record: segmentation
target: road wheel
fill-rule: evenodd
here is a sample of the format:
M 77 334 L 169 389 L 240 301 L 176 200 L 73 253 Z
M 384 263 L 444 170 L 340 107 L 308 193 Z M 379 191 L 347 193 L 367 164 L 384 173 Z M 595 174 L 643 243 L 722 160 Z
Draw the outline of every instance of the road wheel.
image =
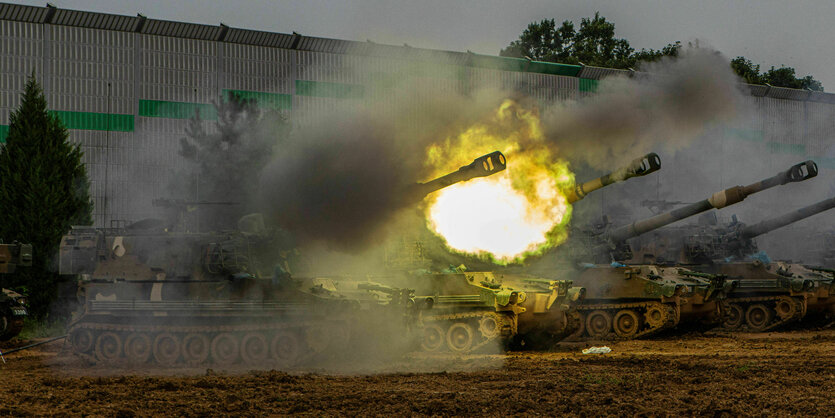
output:
M 210 343 L 209 338 L 204 334 L 192 333 L 184 336 L 182 343 L 182 354 L 185 362 L 190 365 L 198 365 L 204 363 L 209 358 L 210 352 Z
M 612 317 L 609 312 L 602 310 L 596 310 L 587 314 L 586 321 L 586 329 L 589 336 L 593 338 L 603 338 L 607 337 L 612 329 Z
M 278 331 L 272 339 L 270 345 L 270 352 L 272 359 L 276 362 L 278 367 L 290 367 L 296 364 L 303 354 L 304 348 L 299 337 L 294 332 L 285 330 Z
M 445 332 L 439 323 L 429 323 L 424 325 L 423 330 L 423 338 L 421 344 L 422 349 L 425 351 L 432 352 L 440 350 L 443 346 L 445 341 Z
M 171 365 L 177 362 L 180 356 L 180 340 L 174 335 L 170 333 L 163 333 L 156 336 L 153 346 L 153 355 L 156 362 L 161 365 Z
M 475 331 L 470 324 L 463 322 L 459 322 L 450 326 L 450 327 L 447 331 L 447 345 L 452 352 L 463 353 L 468 352 L 474 344 L 475 340 Z
M 112 332 L 106 332 L 99 335 L 96 340 L 95 349 L 95 357 L 99 362 L 108 363 L 113 363 L 117 361 L 121 355 L 122 351 L 122 341 L 120 336 Z
M 243 338 L 241 344 L 241 357 L 245 364 L 252 366 L 262 366 L 269 356 L 269 347 L 266 339 L 261 333 L 248 333 Z
M 653 329 L 662 327 L 666 323 L 667 315 L 663 305 L 657 303 L 649 306 L 648 307 L 644 315 L 646 323 L 649 327 Z
M 331 342 L 331 337 L 329 333 L 329 327 L 323 326 L 317 326 L 313 327 L 309 327 L 304 331 L 306 345 L 316 353 L 324 352 L 329 346 Z
M 221 333 L 214 337 L 211 343 L 211 355 L 215 363 L 221 365 L 229 365 L 237 361 L 240 353 L 240 348 L 238 340 L 235 336 L 229 333 Z
M 641 326 L 639 315 L 632 310 L 628 309 L 623 309 L 616 314 L 613 321 L 614 331 L 619 337 L 626 338 L 630 338 L 637 334 Z
M 0 337 L 4 336 L 10 328 L 10 323 L 9 316 L 4 312 L 0 311 Z
M 753 331 L 758 332 L 766 329 L 771 321 L 773 316 L 773 311 L 763 304 L 753 304 L 747 310 L 745 316 L 748 327 Z
M 479 320 L 479 331 L 483 339 L 489 339 L 495 337 L 499 335 L 501 331 L 499 321 L 496 317 L 492 315 L 487 316 L 483 317 Z
M 148 361 L 152 352 L 152 347 L 150 337 L 144 333 L 131 333 L 125 340 L 124 349 L 127 360 L 132 364 L 143 364 Z
M 796 315 L 800 313 L 795 302 L 791 297 L 785 296 L 781 296 L 777 301 L 775 305 L 775 311 L 778 317 L 782 320 L 786 320 L 790 319 Z
M 91 330 L 83 328 L 78 329 L 74 330 L 70 333 L 70 342 L 73 350 L 78 353 L 85 353 L 89 352 L 93 348 L 94 340 L 93 334 Z
M 738 304 L 734 303 L 727 304 L 727 307 L 723 323 L 723 327 L 727 329 L 732 330 L 739 329 L 745 321 L 745 312 L 743 308 Z

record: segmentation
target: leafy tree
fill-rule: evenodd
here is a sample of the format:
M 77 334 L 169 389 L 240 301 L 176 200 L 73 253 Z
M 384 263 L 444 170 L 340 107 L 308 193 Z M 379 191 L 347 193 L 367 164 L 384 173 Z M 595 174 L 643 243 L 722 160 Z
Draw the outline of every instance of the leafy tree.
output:
M 666 56 L 677 57 L 682 46 L 681 41 L 677 41 L 674 43 L 669 44 L 659 50 L 647 49 L 641 49 L 641 51 L 634 53 L 633 56 L 637 62 L 652 62 L 657 61 Z
M 639 61 L 655 61 L 664 56 L 677 56 L 681 43 L 669 44 L 661 50 L 644 49 L 636 53 L 627 40 L 615 37 L 615 24 L 596 13 L 593 18 L 582 18 L 579 30 L 575 30 L 574 22 L 564 21 L 560 27 L 556 26 L 554 19 L 547 19 L 529 24 L 520 37 L 500 52 L 501 56 L 528 58 L 539 61 L 556 62 L 571 64 L 580 64 L 623 69 L 634 67 Z
M 569 64 L 581 64 L 620 69 L 632 68 L 642 62 L 654 62 L 666 56 L 678 56 L 682 46 L 681 42 L 671 43 L 659 50 L 645 49 L 636 52 L 625 38 L 615 38 L 615 24 L 598 13 L 592 18 L 583 18 L 577 31 L 573 22 L 566 20 L 558 27 L 553 19 L 547 19 L 529 24 L 519 38 L 500 51 L 501 56 L 521 58 L 528 58 L 533 60 Z M 737 57 L 731 61 L 731 68 L 749 84 L 769 84 L 774 86 L 823 91 L 821 83 L 810 75 L 800 78 L 796 77 L 795 68 L 789 67 L 771 68 L 768 72 L 760 73 L 760 67 L 744 57 Z
M 573 56 L 580 62 L 589 65 L 613 68 L 628 68 L 634 66 L 635 62 L 633 55 L 634 50 L 626 39 L 620 38 L 615 38 L 615 24 L 600 16 L 598 11 L 592 19 L 583 18 L 579 29 L 573 39 L 571 50 Z
M 217 115 L 214 132 L 208 131 L 198 113 L 191 119 L 186 131 L 187 136 L 180 140 L 180 155 L 195 165 L 197 178 L 188 184 L 178 186 L 181 191 L 197 190 L 197 194 L 181 193 L 187 196 L 195 196 L 197 201 L 234 203 L 230 205 L 207 205 L 201 208 L 200 226 L 212 229 L 234 227 L 240 216 L 257 211 L 257 196 L 260 173 L 271 158 L 274 146 L 289 132 L 289 124 L 283 113 L 261 109 L 255 100 L 243 98 L 231 92 L 228 97 L 214 104 Z
M 760 73 L 760 66 L 753 63 L 749 60 L 741 56 L 731 60 L 731 67 L 746 83 L 753 84 L 768 84 L 777 87 L 782 87 L 800 89 L 807 89 L 815 91 L 823 91 L 823 87 L 821 83 L 810 75 L 801 78 L 797 78 L 795 69 L 791 67 L 783 67 L 777 68 L 773 67 L 764 73 Z
M 575 32 L 573 23 L 569 21 L 564 21 L 561 27 L 557 28 L 554 19 L 547 19 L 537 23 L 531 23 L 523 32 L 519 40 L 514 41 L 499 53 L 503 56 L 522 58 L 526 57 L 538 61 L 570 63 L 577 61 L 571 56 L 570 49 Z
M 74 225 L 88 225 L 92 223 L 92 202 L 89 195 L 89 183 L 80 145 L 68 141 L 68 131 L 57 117 L 49 114 L 43 91 L 33 73 L 26 83 L 19 107 L 10 116 L 9 134 L 0 156 L 0 205 L 3 209 L 3 215 L 0 219 L 0 237 L 8 241 L 15 240 L 32 243 L 33 247 L 33 267 L 19 268 L 14 275 L 0 276 L 1 286 L 27 289 L 31 312 L 36 319 L 44 319 L 48 316 L 51 303 L 56 296 L 58 275 L 50 271 L 51 258 L 57 251 L 62 236 Z
M 739 56 L 731 61 L 731 67 L 733 71 L 743 79 L 746 83 L 753 84 L 763 84 L 763 78 L 759 71 L 759 65 L 754 64 L 749 60 Z

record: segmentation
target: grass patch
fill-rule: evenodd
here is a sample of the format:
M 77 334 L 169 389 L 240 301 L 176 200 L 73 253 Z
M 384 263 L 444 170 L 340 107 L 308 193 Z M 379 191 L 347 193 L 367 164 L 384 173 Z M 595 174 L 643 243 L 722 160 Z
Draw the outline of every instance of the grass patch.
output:
M 24 326 L 18 338 L 26 340 L 29 339 L 35 339 L 57 337 L 66 334 L 66 321 L 60 320 L 49 320 L 49 319 L 40 321 L 29 318 L 24 319 Z

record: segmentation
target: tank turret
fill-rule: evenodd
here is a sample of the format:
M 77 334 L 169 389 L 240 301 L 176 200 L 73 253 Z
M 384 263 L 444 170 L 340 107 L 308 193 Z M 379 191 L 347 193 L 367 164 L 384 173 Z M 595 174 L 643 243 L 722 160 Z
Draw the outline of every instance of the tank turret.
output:
M 655 153 L 650 153 L 634 160 L 629 164 L 596 179 L 583 183 L 577 184 L 571 194 L 566 197 L 569 204 L 573 203 L 582 199 L 589 193 L 614 183 L 626 180 L 630 178 L 644 176 L 659 170 L 661 167 L 661 161 L 659 156 Z

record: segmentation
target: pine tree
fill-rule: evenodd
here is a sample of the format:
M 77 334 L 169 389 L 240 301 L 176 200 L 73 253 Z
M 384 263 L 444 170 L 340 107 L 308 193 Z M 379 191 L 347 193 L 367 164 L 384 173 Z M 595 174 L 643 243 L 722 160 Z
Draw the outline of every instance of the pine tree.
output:
M 2 287 L 24 289 L 28 295 L 31 314 L 38 319 L 45 319 L 50 311 L 50 304 L 55 298 L 58 275 L 49 268 L 53 257 L 57 252 L 61 237 L 74 225 L 88 225 L 92 223 L 92 202 L 89 195 L 89 181 L 79 145 L 68 142 L 68 131 L 57 117 L 48 113 L 44 92 L 32 73 L 25 86 L 20 105 L 10 116 L 9 130 L 5 145 L 0 153 L 0 207 L 3 211 L 0 217 L 0 238 L 32 243 L 34 258 L 32 268 L 18 268 L 15 274 L 0 278 Z

